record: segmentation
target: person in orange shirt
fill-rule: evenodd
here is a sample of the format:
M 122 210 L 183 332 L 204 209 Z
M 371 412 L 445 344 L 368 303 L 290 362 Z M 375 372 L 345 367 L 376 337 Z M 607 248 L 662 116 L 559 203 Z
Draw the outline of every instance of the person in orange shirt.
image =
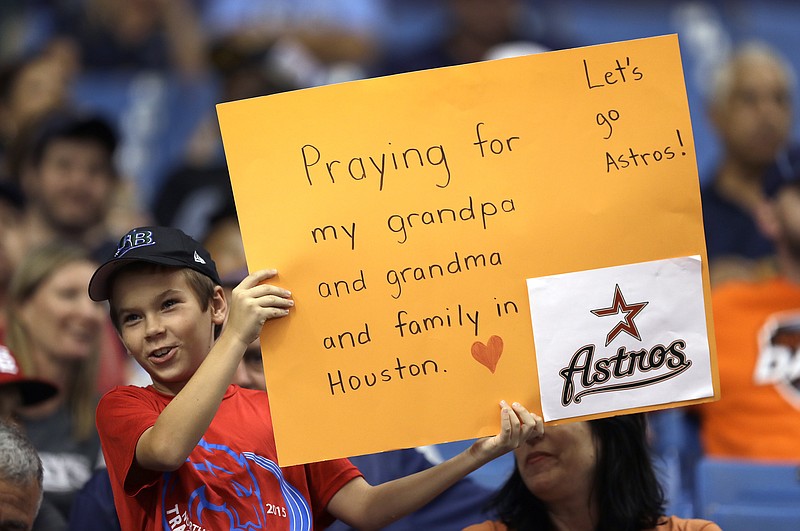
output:
M 759 223 L 766 235 L 776 243 L 778 276 L 756 282 L 732 281 L 721 285 L 712 291 L 712 302 L 718 358 L 721 400 L 697 407 L 701 422 L 701 437 L 705 452 L 711 456 L 800 463 L 800 328 L 800 170 L 765 183 L 766 202 L 759 212 Z
M 706 520 L 686 519 L 664 515 L 665 499 L 652 464 L 648 443 L 646 416 L 640 413 L 546 427 L 543 437 L 528 441 L 515 449 L 516 466 L 510 477 L 493 499 L 491 506 L 498 519 L 467 527 L 464 531 L 592 530 L 607 529 L 635 531 L 721 531 L 717 525 Z

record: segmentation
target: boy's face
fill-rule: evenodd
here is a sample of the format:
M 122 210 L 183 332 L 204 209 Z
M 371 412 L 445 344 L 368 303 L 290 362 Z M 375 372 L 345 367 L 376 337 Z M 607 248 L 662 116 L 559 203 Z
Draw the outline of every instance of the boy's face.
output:
M 169 271 L 121 271 L 113 282 L 111 299 L 119 317 L 117 325 L 123 342 L 129 352 L 151 377 L 155 388 L 163 393 L 175 395 L 183 388 L 205 358 L 214 343 L 214 327 L 223 323 L 226 311 L 226 304 L 221 288 L 217 288 L 208 308 L 204 310 L 182 271 L 177 269 Z

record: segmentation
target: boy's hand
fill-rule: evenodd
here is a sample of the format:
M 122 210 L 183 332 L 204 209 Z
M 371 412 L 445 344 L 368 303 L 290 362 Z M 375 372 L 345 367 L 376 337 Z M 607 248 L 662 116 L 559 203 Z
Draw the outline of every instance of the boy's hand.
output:
M 228 320 L 225 328 L 236 334 L 247 346 L 257 339 L 262 327 L 267 320 L 283 317 L 289 314 L 288 309 L 294 305 L 289 291 L 279 287 L 262 283 L 276 276 L 278 272 L 274 269 L 255 271 L 247 276 L 232 292 Z
M 501 429 L 498 435 L 477 440 L 470 448 L 470 453 L 482 463 L 488 462 L 518 447 L 527 442 L 542 436 L 544 432 L 544 426 L 542 418 L 529 412 L 525 407 L 516 402 L 509 406 L 505 401 L 501 401 Z

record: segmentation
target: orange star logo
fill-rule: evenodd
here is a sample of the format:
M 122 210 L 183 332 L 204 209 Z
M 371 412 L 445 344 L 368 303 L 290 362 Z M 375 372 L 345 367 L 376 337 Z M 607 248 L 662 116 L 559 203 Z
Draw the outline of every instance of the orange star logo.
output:
M 649 302 L 643 302 L 628 304 L 625 300 L 618 284 L 617 283 L 611 307 L 592 310 L 590 312 L 599 317 L 604 317 L 613 315 L 624 314 L 623 320 L 614 326 L 607 336 L 605 346 L 608 346 L 613 339 L 622 332 L 624 332 L 641 342 L 641 337 L 637 327 L 633 320 Z

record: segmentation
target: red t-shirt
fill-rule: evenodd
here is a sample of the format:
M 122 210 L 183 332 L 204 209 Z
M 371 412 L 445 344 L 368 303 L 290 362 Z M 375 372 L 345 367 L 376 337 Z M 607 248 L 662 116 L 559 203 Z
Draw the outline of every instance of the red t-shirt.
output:
M 267 393 L 231 385 L 226 392 L 214 420 L 185 463 L 177 471 L 151 474 L 144 478 L 128 474 L 134 461 L 136 445 L 141 434 L 152 425 L 173 397 L 160 394 L 151 386 L 144 388 L 129 386 L 114 388 L 102 398 L 97 411 L 97 424 L 111 480 L 117 512 L 123 530 L 212 531 L 241 529 L 300 530 L 323 529 L 334 520 L 325 510 L 332 496 L 349 481 L 362 474 L 346 459 L 282 468 L 278 466 Z
M 758 282 L 728 282 L 715 289 L 712 296 L 721 396 L 719 401 L 700 405 L 697 409 L 702 418 L 702 437 L 706 452 L 713 456 L 796 462 L 800 461 L 800 286 L 779 278 Z

